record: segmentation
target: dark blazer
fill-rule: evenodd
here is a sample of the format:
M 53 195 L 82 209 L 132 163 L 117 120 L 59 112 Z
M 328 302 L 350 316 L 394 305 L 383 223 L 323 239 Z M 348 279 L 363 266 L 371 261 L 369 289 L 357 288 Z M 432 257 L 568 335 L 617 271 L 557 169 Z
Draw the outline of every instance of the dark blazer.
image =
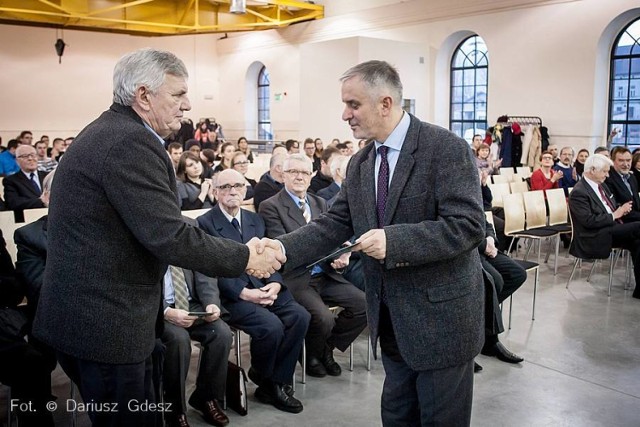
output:
M 3 181 L 5 202 L 8 210 L 18 210 L 40 208 L 45 208 L 44 204 L 40 199 L 40 195 L 36 190 L 30 180 L 26 177 L 22 171 L 18 172 L 9 176 L 5 177 Z M 42 188 L 43 181 L 47 174 L 46 172 L 36 171 Z
M 260 204 L 265 200 L 271 197 L 279 192 L 284 186 L 283 184 L 276 181 L 272 178 L 267 171 L 261 178 L 254 188 L 254 192 L 253 201 L 256 211 L 258 211 Z
M 414 370 L 438 369 L 469 362 L 482 348 L 484 334 L 483 321 L 484 301 L 483 280 L 477 246 L 484 238 L 485 222 L 480 193 L 480 185 L 474 159 L 467 143 L 447 130 L 422 122 L 411 115 L 411 123 L 396 165 L 385 210 L 386 259 L 382 262 L 363 255 L 364 270 L 366 278 L 367 314 L 374 349 L 378 338 L 381 288 L 384 283 L 388 306 L 400 352 L 405 362 Z M 288 258 L 285 271 L 317 258 L 353 236 L 359 237 L 368 230 L 377 228 L 375 185 L 375 144 L 368 144 L 350 159 L 347 175 L 337 199 L 328 213 L 313 221 L 306 227 L 281 237 Z
M 316 194 L 320 197 L 327 201 L 331 199 L 336 195 L 337 195 L 340 190 L 340 186 L 334 182 L 333 182 L 328 186 L 319 190 Z
M 267 237 L 272 238 L 294 231 L 306 225 L 307 225 L 301 209 L 297 206 L 285 189 L 283 189 L 276 195 L 261 204 L 260 213 L 265 222 L 267 231 Z M 283 278 L 287 286 L 294 289 L 308 285 L 311 279 L 311 269 L 306 269 L 304 264 L 294 269 L 286 270 L 283 274 Z M 325 213 L 327 209 L 325 200 L 318 196 L 313 194 L 307 193 L 307 197 L 311 212 L 312 219 L 319 218 L 321 214 Z M 335 281 L 349 283 L 342 275 L 338 273 L 328 264 L 322 265 L 324 273 L 330 277 Z M 326 255 L 341 245 L 338 244 L 330 250 L 318 257 Z
M 265 225 L 263 220 L 258 214 L 242 209 L 241 212 L 241 220 L 242 236 L 238 232 L 231 224 L 223 214 L 219 205 L 217 205 L 206 213 L 197 218 L 198 223 L 201 228 L 209 234 L 245 243 L 255 237 L 261 238 L 265 236 Z M 233 301 L 238 301 L 241 291 L 250 283 L 253 288 L 260 288 L 271 282 L 277 282 L 283 285 L 283 280 L 281 274 L 276 272 L 267 279 L 258 279 L 243 273 L 238 277 L 233 278 L 221 277 L 218 280 L 218 285 L 223 298 Z M 283 286 L 278 298 L 284 298 L 288 300 L 292 298 L 290 292 L 283 292 L 286 288 Z
M 44 216 L 38 220 L 17 229 L 14 234 L 14 239 L 17 249 L 16 274 L 24 285 L 28 302 L 28 312 L 33 316 L 38 303 L 40 292 L 43 282 L 47 256 L 47 240 L 48 216 Z
M 629 182 L 632 192 L 630 193 L 619 173 L 612 169 L 609 173 L 609 177 L 604 181 L 613 195 L 615 199 L 619 204 L 623 204 L 629 201 L 633 201 L 633 207 L 631 212 L 623 217 L 623 222 L 629 222 L 640 221 L 640 198 L 638 194 L 639 189 L 637 180 L 633 174 L 629 174 Z
M 607 212 L 599 197 L 583 178 L 574 187 L 569 197 L 569 206 L 573 229 L 573 239 L 569 251 L 571 255 L 580 258 L 598 258 L 603 259 L 608 258 L 612 247 L 612 230 L 616 223 L 611 214 Z M 603 188 L 616 209 L 618 205 L 605 183 Z
M 156 320 L 162 325 L 162 280 L 168 264 L 202 272 L 209 276 L 236 276 L 244 272 L 249 256 L 249 248 L 238 243 L 212 237 L 183 221 L 177 199 L 175 176 L 172 163 L 158 138 L 144 126 L 142 121 L 132 108 L 113 103 L 110 109 L 81 131 L 57 168 L 49 207 L 48 258 L 34 326 L 34 334 L 47 344 L 71 356 L 101 363 L 121 364 L 142 362 L 151 354 L 155 344 Z

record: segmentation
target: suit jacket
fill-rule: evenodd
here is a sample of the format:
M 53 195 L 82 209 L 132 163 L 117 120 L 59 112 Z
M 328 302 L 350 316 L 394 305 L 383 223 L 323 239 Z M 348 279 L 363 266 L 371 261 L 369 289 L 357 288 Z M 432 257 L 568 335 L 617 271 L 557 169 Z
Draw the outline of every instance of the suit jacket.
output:
M 258 214 L 242 209 L 241 210 L 241 222 L 242 236 L 233 226 L 224 215 L 219 205 L 217 205 L 208 212 L 197 218 L 198 223 L 201 228 L 209 234 L 245 243 L 255 237 L 261 238 L 265 236 L 265 225 L 263 220 Z M 267 279 L 261 280 L 243 273 L 238 277 L 233 278 L 221 277 L 218 280 L 218 285 L 223 298 L 233 301 L 238 301 L 240 293 L 245 287 L 249 286 L 257 289 L 262 287 L 268 283 L 275 282 L 283 284 L 282 276 L 277 271 Z M 291 299 L 291 294 L 283 287 L 279 295 L 279 298 Z
M 35 309 L 38 303 L 41 288 L 43 283 L 44 273 L 47 257 L 47 239 L 48 217 L 44 216 L 38 220 L 17 229 L 14 234 L 14 238 L 17 248 L 16 274 L 25 286 L 26 294 L 28 302 L 28 311 L 31 316 L 35 315 Z
M 608 258 L 612 247 L 612 229 L 616 223 L 611 214 L 607 212 L 599 197 L 586 181 L 582 179 L 575 186 L 569 197 L 569 206 L 573 229 L 573 240 L 569 251 L 571 255 L 580 258 L 598 258 L 603 259 Z M 611 194 L 606 184 L 602 184 L 603 189 L 612 202 L 615 208 L 619 205 Z
M 267 232 L 267 237 L 272 238 L 294 231 L 306 225 L 307 225 L 301 209 L 300 209 L 284 188 L 276 195 L 262 203 L 260 209 L 260 214 L 265 221 Z M 306 264 L 301 265 L 294 269 L 286 270 L 283 274 L 283 278 L 287 286 L 292 289 L 307 286 L 311 279 L 311 269 L 305 269 Z M 307 193 L 307 197 L 311 211 L 312 220 L 318 218 L 328 210 L 327 209 L 325 200 L 318 196 L 313 194 Z M 342 275 L 338 273 L 327 263 L 321 265 L 325 274 L 332 278 L 335 281 L 349 283 Z M 345 239 L 330 250 L 316 258 L 319 258 L 330 253 L 348 239 Z
M 26 177 L 21 171 L 6 177 L 3 181 L 5 201 L 8 210 L 18 210 L 40 208 L 45 208 L 44 204 L 40 199 L 41 193 L 37 192 L 29 178 Z M 41 188 L 44 179 L 48 173 L 36 170 L 40 183 Z
M 221 304 L 217 280 L 201 273 L 192 271 L 187 269 L 183 269 L 187 286 L 192 299 L 190 302 L 190 306 L 192 309 L 195 302 L 196 308 L 192 311 L 204 311 L 207 306 L 211 304 L 214 304 L 220 308 L 222 314 L 226 313 Z M 170 306 L 163 297 L 163 309 L 170 307 Z
M 268 172 L 262 176 L 260 180 L 256 185 L 254 189 L 254 206 L 257 212 L 258 211 L 260 204 L 265 200 L 271 197 L 279 192 L 284 186 L 283 184 L 279 183 L 271 178 Z
M 115 104 L 80 132 L 57 169 L 49 208 L 48 257 L 34 327 L 36 337 L 58 350 L 75 357 L 102 363 L 122 364 L 142 362 L 151 354 L 155 343 L 156 328 L 162 325 L 162 280 L 168 264 L 198 271 L 210 276 L 242 274 L 246 266 L 250 251 L 245 245 L 212 237 L 183 221 L 177 201 L 176 184 L 172 163 L 157 136 L 148 130 L 132 108 Z
M 333 181 L 330 185 L 324 188 L 319 190 L 316 194 L 320 197 L 327 201 L 333 198 L 340 190 L 340 186 L 334 182 Z
M 605 182 L 615 199 L 619 204 L 623 204 L 629 201 L 633 201 L 633 207 L 631 212 L 623 217 L 623 222 L 629 222 L 640 221 L 640 198 L 638 194 L 639 190 L 637 180 L 633 174 L 629 174 L 629 182 L 631 189 L 631 194 L 623 181 L 622 177 L 615 170 L 611 170 L 608 177 Z
M 398 346 L 404 361 L 414 370 L 439 369 L 467 362 L 479 353 L 483 343 L 483 324 L 484 296 L 482 275 L 477 247 L 485 235 L 485 222 L 480 193 L 480 183 L 471 150 L 466 142 L 445 129 L 421 122 L 411 115 L 410 126 L 402 147 L 389 189 L 384 220 L 386 239 L 386 257 L 382 262 L 363 255 L 364 270 L 366 278 L 367 314 L 374 349 L 378 337 L 381 289 L 384 284 L 389 309 Z M 368 144 L 350 159 L 346 179 L 336 200 L 329 212 L 297 231 L 280 237 L 285 247 L 288 259 L 285 270 L 315 259 L 353 236 L 360 236 L 369 230 L 377 228 L 375 185 L 375 144 Z

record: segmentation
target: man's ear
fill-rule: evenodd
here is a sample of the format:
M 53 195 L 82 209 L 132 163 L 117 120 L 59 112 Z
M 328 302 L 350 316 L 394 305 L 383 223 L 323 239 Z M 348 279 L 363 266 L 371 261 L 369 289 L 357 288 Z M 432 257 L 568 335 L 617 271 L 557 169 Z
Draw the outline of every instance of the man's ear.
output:
M 393 100 L 391 96 L 383 96 L 380 101 L 381 107 L 381 111 L 383 116 L 387 116 L 391 114 L 393 104 Z
M 144 86 L 139 86 L 135 92 L 135 102 L 145 111 L 150 111 L 150 98 L 151 92 Z

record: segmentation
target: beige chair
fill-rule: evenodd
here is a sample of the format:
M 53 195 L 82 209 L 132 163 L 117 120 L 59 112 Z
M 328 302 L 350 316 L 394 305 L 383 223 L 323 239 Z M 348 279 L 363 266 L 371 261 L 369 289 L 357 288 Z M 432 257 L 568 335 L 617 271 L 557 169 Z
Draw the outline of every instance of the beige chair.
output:
M 517 174 L 523 176 L 526 180 L 526 178 L 530 178 L 532 172 L 530 167 L 526 166 L 522 166 L 524 167 L 518 167 L 516 168 L 516 172 Z
M 547 211 L 545 199 L 545 193 L 541 190 L 522 193 L 526 216 L 526 229 L 528 233 L 533 233 L 537 235 L 538 247 L 538 264 L 540 261 L 541 243 L 543 239 L 547 239 L 556 238 L 555 264 L 554 269 L 557 269 L 557 263 L 560 234 L 556 229 L 547 225 Z M 547 255 L 546 260 L 549 260 Z
M 509 183 L 502 183 L 500 184 L 488 184 L 489 188 L 491 191 L 493 199 L 492 202 L 492 207 L 503 207 L 503 196 L 511 193 Z
M 500 176 L 506 177 L 509 180 L 507 181 L 512 181 L 512 178 L 514 174 L 514 170 L 513 167 L 501 167 L 500 169 L 499 167 L 499 172 Z
M 515 181 L 510 183 L 510 187 L 511 193 L 523 193 L 529 191 L 528 183 L 525 181 Z
M 33 222 L 48 214 L 48 208 L 38 208 L 36 209 L 28 209 L 24 210 L 24 216 L 25 224 L 21 225 L 25 225 Z
M 209 211 L 211 209 L 207 208 L 203 208 L 205 209 L 188 210 L 184 210 L 182 211 L 182 215 L 187 217 L 190 218 L 195 219 L 200 216 Z
M 508 176 L 504 175 L 492 175 L 492 182 L 495 184 L 505 183 L 508 184 L 511 180 L 511 175 Z
M 515 174 L 510 178 L 512 178 L 511 180 L 512 182 L 516 182 L 525 181 L 526 179 L 525 177 L 519 174 Z
M 15 224 L 14 211 L 0 211 L 0 228 L 2 231 L 3 236 L 6 242 L 6 248 L 10 255 L 13 262 L 15 262 L 17 258 L 17 248 L 14 241 L 14 233 L 16 229 L 24 225 L 24 223 Z

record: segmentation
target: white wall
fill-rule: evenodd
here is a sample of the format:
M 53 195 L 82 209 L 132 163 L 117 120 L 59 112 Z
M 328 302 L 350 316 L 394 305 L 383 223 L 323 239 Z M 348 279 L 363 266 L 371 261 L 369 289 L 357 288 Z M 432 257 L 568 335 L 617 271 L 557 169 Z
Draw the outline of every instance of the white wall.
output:
M 221 41 L 217 35 L 151 38 L 69 31 L 63 32 L 68 46 L 62 64 L 58 66 L 54 48 L 55 30 L 0 25 L 0 65 L 0 134 L 5 142 L 24 128 L 58 137 L 75 133 L 110 104 L 111 71 L 119 56 L 133 49 L 149 45 L 171 50 L 184 59 L 191 75 L 192 119 L 213 115 L 224 125 L 226 136 L 233 139 L 253 131 L 246 121 L 246 76 L 249 66 L 257 61 L 267 65 L 271 78 L 271 116 L 276 139 L 319 137 L 326 139 L 351 137 L 340 119 L 342 108 L 337 78 L 356 61 L 375 58 L 386 59 L 399 66 L 407 97 L 415 97 L 418 117 L 448 127 L 449 76 L 448 62 L 457 41 L 467 34 L 477 33 L 487 42 L 490 60 L 488 113 L 490 121 L 502 114 L 540 115 L 549 129 L 554 143 L 593 148 L 604 140 L 606 117 L 606 88 L 608 77 L 608 50 L 617 28 L 639 14 L 637 0 L 472 0 L 356 1 L 326 0 L 326 19 L 296 25 L 285 29 L 233 35 Z M 274 100 L 274 94 L 281 94 L 280 102 Z M 424 65 L 416 60 L 424 57 Z

